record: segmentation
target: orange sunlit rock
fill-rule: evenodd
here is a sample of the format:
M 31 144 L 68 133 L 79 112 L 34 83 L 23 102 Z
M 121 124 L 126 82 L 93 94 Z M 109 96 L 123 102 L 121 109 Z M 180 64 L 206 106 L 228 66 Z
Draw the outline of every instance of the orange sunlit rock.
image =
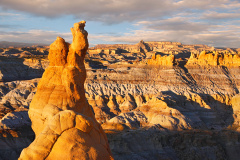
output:
M 104 160 L 113 159 L 109 146 L 107 138 L 101 127 L 95 119 L 92 109 L 88 104 L 85 97 L 84 84 L 86 77 L 86 71 L 83 61 L 88 48 L 87 31 L 84 30 L 85 20 L 75 24 L 71 29 L 73 36 L 73 40 L 72 44 L 66 43 L 64 39 L 57 36 L 57 40 L 51 44 L 49 56 L 50 64 L 48 68 L 45 71 L 38 85 L 37 92 L 31 103 L 29 111 L 29 116 L 32 122 L 32 128 L 36 136 L 35 140 L 26 148 L 21 153 L 19 160 L 24 160 L 45 159 L 49 160 L 64 159 L 81 159 Z

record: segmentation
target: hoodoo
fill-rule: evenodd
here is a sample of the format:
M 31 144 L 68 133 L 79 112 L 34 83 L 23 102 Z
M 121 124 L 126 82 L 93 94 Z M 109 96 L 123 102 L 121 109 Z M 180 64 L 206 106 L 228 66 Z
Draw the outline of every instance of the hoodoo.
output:
M 71 28 L 73 39 L 72 44 L 66 43 L 63 38 L 59 37 L 50 46 L 49 58 L 50 64 L 48 68 L 45 71 L 37 87 L 37 92 L 30 105 L 29 112 L 29 116 L 32 122 L 32 128 L 35 133 L 35 140 L 26 148 L 21 153 L 19 160 L 38 160 L 43 159 L 52 160 L 61 159 L 108 160 L 113 159 L 109 146 L 107 138 L 103 130 L 96 120 L 92 110 L 85 98 L 84 83 L 86 76 L 86 72 L 84 64 L 84 59 L 88 46 L 87 31 L 84 30 L 86 21 L 82 21 L 78 23 L 75 23 L 73 28 Z

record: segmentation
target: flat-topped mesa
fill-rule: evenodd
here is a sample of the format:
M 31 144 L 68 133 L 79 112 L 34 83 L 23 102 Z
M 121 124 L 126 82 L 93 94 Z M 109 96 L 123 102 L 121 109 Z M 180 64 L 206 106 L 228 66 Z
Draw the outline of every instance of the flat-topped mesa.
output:
M 208 65 L 213 66 L 217 66 L 234 67 L 239 67 L 240 65 L 240 55 L 238 54 L 233 54 L 229 52 L 225 51 L 225 52 L 220 53 L 217 51 L 209 52 L 211 51 L 203 51 L 199 54 L 196 54 L 192 53 L 187 63 L 187 65 L 191 66 L 191 65 L 193 66 L 197 64 L 198 65 L 204 66 Z
M 63 38 L 59 37 L 50 45 L 49 57 L 50 65 L 45 71 L 38 85 L 36 93 L 29 107 L 29 116 L 32 122 L 32 128 L 36 136 L 35 140 L 26 148 L 21 153 L 19 160 L 34 160 L 45 159 L 49 160 L 62 159 L 75 159 L 108 160 L 113 159 L 111 153 L 106 136 L 100 125 L 97 123 L 92 110 L 86 100 L 84 86 L 84 82 L 86 78 L 86 72 L 84 64 L 84 59 L 88 46 L 87 31 L 84 30 L 85 20 L 75 24 L 71 29 L 73 36 L 73 40 L 72 44 L 66 43 Z
M 149 59 L 147 63 L 147 64 L 152 65 L 167 66 L 173 66 L 175 63 L 175 56 L 173 55 L 166 55 L 162 56 L 159 54 L 153 54 L 152 59 Z

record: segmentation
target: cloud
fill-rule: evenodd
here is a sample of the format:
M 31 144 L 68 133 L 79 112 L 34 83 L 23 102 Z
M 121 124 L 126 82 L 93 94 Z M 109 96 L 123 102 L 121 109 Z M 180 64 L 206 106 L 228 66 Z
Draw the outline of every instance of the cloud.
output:
M 204 9 L 217 8 L 221 8 L 225 7 L 225 8 L 233 3 L 237 3 L 235 1 L 229 0 L 180 0 L 182 1 L 178 1 L 178 3 L 176 3 L 180 6 L 179 7 L 195 9 L 203 10 Z
M 1 0 L 0 5 L 5 8 L 17 10 L 27 12 L 35 15 L 49 17 L 56 17 L 64 15 L 73 15 L 79 18 L 85 18 L 89 20 L 106 21 L 104 22 L 115 23 L 124 21 L 128 21 L 150 17 L 162 16 L 176 9 L 177 6 L 175 5 L 174 0 L 150 0 L 146 1 L 132 0 L 131 1 L 127 0 L 80 0 L 82 1 L 76 0 L 69 1 L 61 0 L 38 0 L 34 1 L 24 0 Z
M 33 30 L 29 30 L 31 31 L 23 32 L 18 32 L 14 31 L 8 32 L 0 31 L 0 41 L 11 41 L 18 42 L 33 43 L 50 44 L 55 41 L 56 37 L 59 36 L 63 37 L 66 41 L 71 42 L 72 40 L 72 36 L 70 32 L 68 33 L 61 33 L 53 31 L 34 30 Z
M 214 29 L 204 30 L 200 32 L 196 32 L 189 30 L 163 30 L 165 31 L 149 30 L 144 29 L 142 30 L 134 30 L 121 36 L 103 35 L 99 35 L 99 38 L 96 34 L 94 37 L 95 40 L 101 40 L 107 42 L 112 42 L 133 43 L 137 43 L 141 40 L 148 41 L 167 41 L 180 42 L 184 44 L 206 44 L 211 46 L 220 47 L 225 47 L 240 48 L 240 35 L 235 33 L 240 31 L 238 26 L 228 26 L 224 28 L 215 26 L 215 28 Z
M 100 42 L 105 43 L 130 43 L 132 44 L 137 43 L 141 40 L 148 41 L 167 41 L 180 42 L 184 44 L 206 44 L 211 46 L 220 47 L 225 47 L 240 48 L 240 41 L 239 26 L 231 25 L 224 28 L 220 26 L 215 28 L 215 30 L 204 30 L 197 33 L 193 31 L 187 30 L 163 30 L 163 31 L 143 29 L 133 30 L 129 32 L 122 35 L 104 34 L 98 35 L 100 34 L 89 34 L 89 41 L 91 46 Z M 35 30 L 31 30 L 26 32 L 6 32 L 0 31 L 0 41 L 10 41 L 19 42 L 48 44 L 48 45 L 55 41 L 57 36 L 63 37 L 66 41 L 71 43 L 72 39 L 72 36 L 70 32 L 62 33 L 57 32 L 53 31 Z
M 239 41 L 240 41 L 240 37 L 236 35 L 232 32 L 227 32 L 217 33 L 212 32 L 204 34 L 189 35 L 188 37 L 189 39 L 193 39 L 197 41 L 202 44 L 207 44 L 211 46 L 220 47 L 225 47 L 240 48 Z
M 51 18 L 60 17 L 67 15 L 72 15 L 76 18 L 99 22 L 103 22 L 104 24 L 95 28 L 99 27 L 99 32 L 103 32 L 101 35 L 97 34 L 89 34 L 89 40 L 91 44 L 104 43 L 137 43 L 142 39 L 146 41 L 178 41 L 187 44 L 194 44 L 199 43 L 217 46 L 240 47 L 239 40 L 239 35 L 240 29 L 239 27 L 240 21 L 238 20 L 240 8 L 240 4 L 239 0 L 153 0 L 73 0 L 69 1 L 63 0 L 37 0 L 33 1 L 25 0 L 0 0 L 0 7 L 4 9 L 16 10 L 32 14 L 38 16 Z M 62 33 L 51 31 L 44 31 L 34 26 L 35 30 L 31 30 L 24 32 L 0 32 L 0 40 L 18 41 L 22 42 L 26 41 L 31 42 L 52 43 L 58 35 L 71 42 L 71 33 Z M 114 31 L 117 34 L 105 34 L 113 31 L 102 31 L 101 28 L 107 24 L 111 24 L 116 25 Z M 130 29 L 123 30 L 119 29 L 119 33 L 116 27 L 118 24 L 127 21 Z M 0 13 L 0 16 L 9 16 L 22 17 L 14 13 Z M 5 27 L 9 24 L 1 24 L 0 29 Z M 123 25 L 119 27 L 127 27 Z M 39 19 L 35 17 L 33 19 Z
M 240 15 L 239 11 L 238 13 L 220 13 L 213 11 L 212 12 L 204 13 L 202 17 L 203 19 L 218 20 L 227 20 L 231 19 L 229 20 L 235 19 L 239 19 Z
M 1 0 L 0 5 L 1 6 L 6 9 L 12 9 L 21 11 L 33 14 L 39 16 L 43 16 L 52 18 L 57 17 L 64 15 L 74 15 L 76 18 L 103 22 L 108 23 L 120 23 L 124 21 L 134 21 L 150 19 L 159 19 L 165 16 L 170 16 L 180 12 L 184 12 L 187 10 L 204 10 L 214 8 L 231 8 L 235 6 L 240 6 L 239 2 L 235 1 L 227 0 L 180 0 L 147 0 L 142 1 L 138 0 L 73 0 L 69 1 L 63 0 L 37 0 L 33 1 L 25 0 Z
M 0 16 L 20 16 L 20 14 L 9 13 L 5 12 L 0 12 Z
M 0 29 L 0 41 L 18 42 L 29 43 L 33 43 L 50 45 L 52 43 L 57 39 L 55 38 L 59 36 L 65 39 L 65 41 L 71 43 L 72 41 L 72 34 L 73 33 L 69 32 L 62 33 L 54 31 L 36 30 L 31 30 L 23 32 L 17 31 L 1 31 Z M 105 41 L 107 36 L 103 35 L 99 35 L 89 34 L 88 39 L 90 43 L 91 46 L 100 42 Z M 1 29 L 1 25 L 0 27 Z
M 212 26 L 206 23 L 200 22 L 192 22 L 188 20 L 190 19 L 183 17 L 173 17 L 175 18 L 163 19 L 165 20 L 149 21 L 140 21 L 135 24 L 135 25 L 139 26 L 140 25 L 144 26 L 145 29 L 162 30 L 168 30 L 185 31 L 200 32 L 208 30 L 208 29 Z

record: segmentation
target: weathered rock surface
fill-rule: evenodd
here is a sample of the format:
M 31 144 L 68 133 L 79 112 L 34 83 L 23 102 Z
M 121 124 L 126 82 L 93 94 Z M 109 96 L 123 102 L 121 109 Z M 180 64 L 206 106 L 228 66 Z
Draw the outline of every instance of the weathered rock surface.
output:
M 10 58 L 0 56 L 0 82 L 6 82 L 20 80 L 29 80 L 35 78 L 40 78 L 42 75 L 44 71 L 47 67 L 49 62 L 47 60 L 38 58 L 24 58 L 8 57 Z
M 80 23 L 75 23 L 73 28 L 71 28 L 73 36 L 73 41 L 71 45 L 65 42 L 62 38 L 58 37 L 57 39 L 50 47 L 49 55 L 50 65 L 45 71 L 38 85 L 37 91 L 30 105 L 29 112 L 29 116 L 32 122 L 32 127 L 36 137 L 34 141 L 26 148 L 22 152 L 19 160 L 46 159 L 50 160 L 57 159 L 90 159 L 101 160 L 113 159 L 111 153 L 106 136 L 101 127 L 97 122 L 92 111 L 85 98 L 84 83 L 86 76 L 86 72 L 83 61 L 88 47 L 87 33 L 84 29 L 85 21 L 78 22 Z
M 85 58 L 87 77 L 84 85 L 87 101 L 94 111 L 96 119 L 108 134 L 111 149 L 115 159 L 239 159 L 239 128 L 240 124 L 239 99 L 240 80 L 238 59 L 239 49 L 226 49 L 214 48 L 203 45 L 185 45 L 175 42 L 141 42 L 135 45 L 99 45 L 89 50 Z M 65 75 L 65 71 L 69 73 L 77 73 L 69 68 L 77 63 L 69 59 L 74 59 L 71 48 L 79 48 L 74 44 L 70 45 L 59 37 L 51 46 L 49 56 L 50 62 L 43 57 L 28 57 L 28 51 L 22 53 L 12 49 L 0 51 L 6 59 L 14 59 L 14 64 L 9 60 L 5 61 L 13 68 L 8 71 L 6 67 L 0 68 L 5 78 L 14 77 L 8 80 L 3 78 L 0 87 L 1 120 L 0 126 L 5 126 L 0 135 L 14 131 L 14 140 L 11 139 L 12 134 L 7 137 L 2 137 L 0 144 L 3 146 L 0 151 L 0 159 L 16 159 L 19 155 L 22 148 L 27 146 L 32 141 L 28 137 L 20 138 L 24 132 L 15 130 L 23 127 L 29 127 L 29 121 L 22 120 L 23 116 L 17 112 L 25 113 L 35 93 L 39 79 L 20 81 L 10 81 L 35 78 L 39 76 L 29 68 L 35 68 L 37 73 L 41 68 L 44 69 L 50 63 L 49 67 L 45 72 L 54 74 L 54 77 L 49 77 L 48 82 L 39 82 L 40 92 L 45 92 L 41 96 L 36 93 L 36 96 L 45 100 L 40 102 L 44 109 L 35 108 L 29 112 L 40 119 L 35 123 L 46 128 L 53 127 L 57 131 L 55 135 L 58 139 L 55 144 L 59 146 L 52 151 L 51 156 L 56 156 L 62 146 L 66 143 L 75 144 L 68 135 L 71 131 L 75 135 L 81 134 L 71 122 L 61 128 L 54 124 L 48 125 L 51 118 L 60 116 L 59 123 L 68 116 L 72 120 L 79 116 L 73 107 L 74 112 L 62 112 L 73 108 L 72 98 L 78 102 L 78 98 L 82 99 L 83 95 L 73 98 L 71 91 L 75 92 L 79 86 L 73 86 L 75 82 L 65 83 L 74 76 Z M 24 65 L 18 65 L 16 56 L 20 58 L 20 64 L 23 60 Z M 29 130 L 26 135 L 32 136 L 33 131 Z M 5 122 L 12 122 L 6 128 Z M 30 71 L 26 75 L 25 68 Z M 85 119 L 89 117 L 84 116 L 79 119 Z M 198 54 L 205 49 L 204 54 Z M 42 135 L 42 131 L 35 131 Z M 55 106 L 56 101 L 60 108 Z M 53 122 L 58 122 L 57 117 Z M 39 141 L 45 141 L 39 137 Z M 87 130 L 88 126 L 82 127 Z M 150 65 L 149 61 L 154 62 Z M 18 71 L 19 75 L 15 76 Z M 39 103 L 35 100 L 35 104 Z M 72 128 L 64 131 L 67 128 Z
M 173 55 L 166 55 L 162 56 L 159 54 L 154 54 L 152 57 L 152 59 L 148 60 L 147 64 L 151 65 L 155 65 L 168 66 L 173 66 L 175 63 L 175 56 Z
M 234 96 L 231 100 L 233 112 L 234 123 L 232 124 L 230 128 L 239 132 L 240 130 L 240 94 L 238 94 Z
M 219 66 L 232 67 L 236 67 L 240 66 L 240 55 L 238 54 L 234 54 L 227 52 L 223 53 L 223 52 L 220 53 L 216 51 L 211 52 L 203 51 L 199 54 L 192 54 L 190 58 L 187 63 L 187 65 L 197 65 L 195 64 L 202 65 L 206 65 Z

